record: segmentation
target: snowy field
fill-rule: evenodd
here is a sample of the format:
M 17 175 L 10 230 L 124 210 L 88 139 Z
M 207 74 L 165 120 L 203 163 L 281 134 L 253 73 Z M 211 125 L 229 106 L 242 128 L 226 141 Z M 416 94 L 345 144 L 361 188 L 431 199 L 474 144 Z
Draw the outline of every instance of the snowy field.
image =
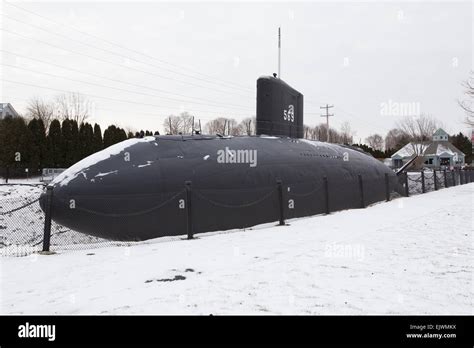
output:
M 201 235 L 196 240 L 163 239 L 128 247 L 113 247 L 89 250 L 63 252 L 53 255 L 32 255 L 20 258 L 0 257 L 0 312 L 38 314 L 152 313 L 161 314 L 378 314 L 473 314 L 473 261 L 474 256 L 473 233 L 473 183 L 371 206 L 367 208 L 338 212 L 330 215 L 290 220 L 288 226 L 279 227 L 272 223 L 255 227 L 251 230 Z

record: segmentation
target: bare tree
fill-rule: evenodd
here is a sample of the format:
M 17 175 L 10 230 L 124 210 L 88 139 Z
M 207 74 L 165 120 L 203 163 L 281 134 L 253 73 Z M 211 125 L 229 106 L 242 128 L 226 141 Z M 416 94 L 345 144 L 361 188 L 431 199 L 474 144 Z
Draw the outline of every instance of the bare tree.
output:
M 218 117 L 220 118 L 217 118 L 207 122 L 204 128 L 205 128 L 206 133 L 211 134 L 224 134 L 226 126 L 227 126 L 227 119 L 223 117 Z
M 353 142 L 353 136 L 357 133 L 354 131 L 352 131 L 351 127 L 349 122 L 345 121 L 341 126 L 341 132 L 340 134 L 341 138 L 341 142 L 344 144 L 352 144 Z
M 242 130 L 239 124 L 235 119 L 231 118 L 229 119 L 227 119 L 227 128 L 226 135 L 228 135 L 237 136 L 242 135 Z
M 305 126 L 303 127 L 304 133 L 303 138 L 306 139 L 311 139 L 311 127 L 307 125 L 303 125 Z
M 45 129 L 48 130 L 50 123 L 54 117 L 54 105 L 43 100 L 39 98 L 33 98 L 28 101 L 26 111 L 27 109 L 27 116 L 33 118 L 41 119 L 45 125 Z
M 432 135 L 438 127 L 438 123 L 435 119 L 430 116 L 421 114 L 418 118 L 406 117 L 399 122 L 398 121 L 398 126 L 402 131 L 404 133 L 409 136 L 412 141 L 416 141 L 421 142 L 431 139 Z
M 181 120 L 179 127 L 178 133 L 185 134 L 192 134 L 193 126 L 193 116 L 191 115 L 187 112 L 183 112 L 178 116 Z
M 431 139 L 432 135 L 439 126 L 439 122 L 430 116 L 421 114 L 418 118 L 413 118 L 408 116 L 403 119 L 397 123 L 398 127 L 407 137 L 411 142 L 414 153 L 418 155 L 422 153 L 424 149 L 423 143 Z
M 180 116 L 172 115 L 170 115 L 164 120 L 163 125 L 166 134 L 171 135 L 175 135 L 179 134 L 182 128 L 182 124 L 183 120 Z
M 220 117 L 210 121 L 206 123 L 205 127 L 205 131 L 209 134 L 235 135 L 234 136 L 242 134 L 242 129 L 235 119 L 231 118 Z
M 309 131 L 309 139 L 314 140 L 319 140 L 319 134 L 320 132 L 317 126 L 316 127 L 312 127 Z
M 242 120 L 239 125 L 241 135 L 255 135 L 256 133 L 256 118 L 254 117 L 249 117 Z
M 384 143 L 384 141 L 381 135 L 377 134 L 372 134 L 374 135 L 371 135 L 365 139 L 366 142 L 372 149 L 380 151 L 383 151 Z
M 459 104 L 463 109 L 466 113 L 466 117 L 465 122 L 468 126 L 474 127 L 474 107 L 473 103 L 474 95 L 474 71 L 469 72 L 471 75 L 469 79 L 463 82 L 463 86 L 466 88 L 465 93 L 468 97 L 468 100 L 458 101 Z
M 390 150 L 388 149 L 393 149 L 397 150 L 408 143 L 410 140 L 409 136 L 402 131 L 403 130 L 396 128 L 392 128 L 387 134 L 385 138 L 385 149 Z
M 76 121 L 79 124 L 83 123 L 89 118 L 92 108 L 92 102 L 79 93 L 69 93 L 67 94 L 61 94 L 56 97 L 56 106 L 58 114 L 58 118 L 61 120 L 68 119 Z

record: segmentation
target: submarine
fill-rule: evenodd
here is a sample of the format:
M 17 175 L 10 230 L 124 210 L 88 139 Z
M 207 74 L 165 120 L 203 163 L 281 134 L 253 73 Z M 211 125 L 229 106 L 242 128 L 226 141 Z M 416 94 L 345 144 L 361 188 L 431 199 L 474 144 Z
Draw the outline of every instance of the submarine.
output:
M 303 95 L 278 77 L 264 76 L 257 79 L 256 136 L 232 136 L 193 134 L 189 135 L 160 135 L 128 139 L 89 156 L 70 167 L 51 182 L 52 195 L 50 200 L 44 192 L 39 199 L 43 211 L 49 203 L 52 220 L 75 231 L 98 237 L 120 241 L 137 241 L 166 236 L 186 235 L 191 227 L 193 234 L 214 231 L 244 228 L 275 221 L 361 207 L 386 199 L 388 192 L 399 191 L 398 177 L 390 168 L 358 148 L 303 139 Z

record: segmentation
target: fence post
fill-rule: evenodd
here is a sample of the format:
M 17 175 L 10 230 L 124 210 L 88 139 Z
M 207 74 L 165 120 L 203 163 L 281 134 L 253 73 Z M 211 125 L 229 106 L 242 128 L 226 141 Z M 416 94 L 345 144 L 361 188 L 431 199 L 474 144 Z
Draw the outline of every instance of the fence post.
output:
M 436 171 L 437 170 L 433 169 L 434 185 L 434 190 L 437 191 L 438 189 L 438 184 Z
M 408 180 L 408 172 L 405 172 L 405 196 L 408 197 L 409 197 L 409 193 Z
M 424 170 L 421 170 L 421 174 L 422 188 L 422 193 L 423 193 L 427 192 L 425 190 L 425 181 Z
M 187 239 L 193 239 L 193 230 L 192 211 L 192 190 L 191 186 L 192 182 L 190 181 L 186 181 L 185 183 L 186 195 L 187 219 Z
M 453 185 L 454 186 L 456 186 L 456 184 L 455 171 L 453 170 L 450 172 L 452 173 Z
M 325 175 L 323 178 L 324 191 L 325 197 L 325 206 L 326 214 L 330 214 L 329 198 L 329 194 L 328 179 Z
M 360 194 L 360 198 L 361 208 L 365 208 L 364 190 L 363 189 L 363 182 L 361 174 L 358 175 L 359 186 Z
M 277 180 L 278 197 L 279 201 L 279 225 L 281 226 L 285 225 L 284 216 L 284 212 L 283 193 L 282 180 Z
M 444 183 L 446 189 L 448 187 L 447 174 L 446 169 L 443 170 L 444 174 Z
M 388 173 L 385 173 L 385 186 L 386 200 L 387 202 L 390 201 L 390 195 L 389 182 L 389 178 Z
M 42 251 L 44 252 L 48 252 L 50 251 L 50 247 L 51 225 L 51 214 L 52 210 L 53 190 L 53 186 L 48 185 L 46 188 L 45 214 L 44 230 L 43 241 L 43 247 Z

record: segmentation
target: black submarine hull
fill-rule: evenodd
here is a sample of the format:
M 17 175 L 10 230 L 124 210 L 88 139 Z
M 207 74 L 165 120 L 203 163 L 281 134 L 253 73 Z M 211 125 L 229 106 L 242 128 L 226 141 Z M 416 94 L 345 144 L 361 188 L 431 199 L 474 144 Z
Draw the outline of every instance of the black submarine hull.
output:
M 264 136 L 221 137 L 196 135 L 192 136 L 160 136 L 126 140 L 87 158 L 70 168 L 53 181 L 52 220 L 74 230 L 94 236 L 121 241 L 143 240 L 166 236 L 183 235 L 187 233 L 188 207 L 190 203 L 193 233 L 243 228 L 280 220 L 280 194 L 278 182 L 282 182 L 283 212 L 286 219 L 326 213 L 325 177 L 329 193 L 329 208 L 331 212 L 364 206 L 386 199 L 387 179 L 389 192 L 398 190 L 398 180 L 394 172 L 373 157 L 355 149 L 337 145 L 286 137 Z M 40 202 L 43 209 L 45 204 L 44 193 Z

